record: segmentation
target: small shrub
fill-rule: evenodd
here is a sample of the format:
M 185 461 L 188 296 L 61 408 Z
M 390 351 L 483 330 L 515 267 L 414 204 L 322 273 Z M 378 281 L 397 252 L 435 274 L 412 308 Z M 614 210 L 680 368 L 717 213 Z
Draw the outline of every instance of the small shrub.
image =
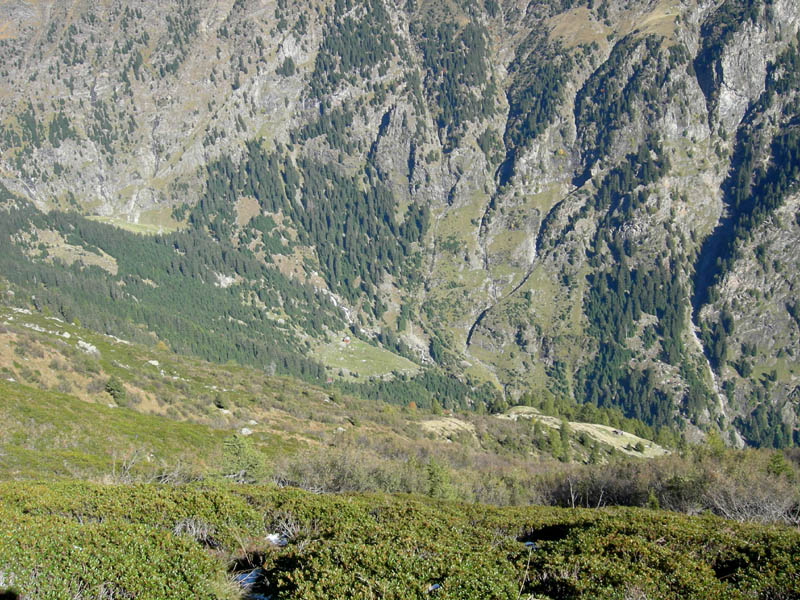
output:
M 71 383 L 67 380 L 62 378 L 58 382 L 55 387 L 56 391 L 63 394 L 69 394 L 73 392 L 73 387 Z
M 220 545 L 214 538 L 215 531 L 214 527 L 203 521 L 194 517 L 190 517 L 179 520 L 172 529 L 173 534 L 177 536 L 186 536 L 192 539 L 198 543 L 207 547 L 215 548 Z
M 105 382 L 99 379 L 93 379 L 89 381 L 86 387 L 86 391 L 90 394 L 96 394 L 100 392 L 105 390 Z

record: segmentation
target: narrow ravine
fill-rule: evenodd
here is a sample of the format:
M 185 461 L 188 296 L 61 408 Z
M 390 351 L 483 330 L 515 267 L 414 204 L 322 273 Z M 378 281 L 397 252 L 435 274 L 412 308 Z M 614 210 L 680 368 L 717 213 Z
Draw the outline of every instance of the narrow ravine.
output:
M 572 190 L 561 200 L 554 205 L 540 221 L 538 230 L 534 241 L 531 245 L 532 255 L 526 273 L 522 278 L 507 295 L 499 299 L 495 296 L 493 303 L 481 311 L 469 329 L 466 341 L 465 350 L 469 349 L 474 332 L 488 313 L 502 302 L 512 297 L 527 283 L 533 273 L 539 253 L 540 246 L 540 242 L 545 230 L 548 217 L 556 210 L 570 197 L 577 191 L 577 188 Z M 484 263 L 488 275 L 488 251 L 486 250 L 484 234 L 482 234 L 483 230 L 484 221 L 482 220 L 479 234 L 482 241 L 480 245 L 484 253 Z M 484 220 L 492 203 L 491 202 L 484 214 Z

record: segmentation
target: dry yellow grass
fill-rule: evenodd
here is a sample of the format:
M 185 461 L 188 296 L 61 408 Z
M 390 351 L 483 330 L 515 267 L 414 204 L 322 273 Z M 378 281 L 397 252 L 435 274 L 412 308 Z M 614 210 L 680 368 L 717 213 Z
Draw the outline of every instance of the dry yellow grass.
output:
M 0 40 L 12 39 L 16 39 L 16 32 L 12 28 L 10 23 L 7 22 L 0 24 Z
M 620 29 L 624 29 L 628 31 L 638 30 L 643 33 L 660 35 L 666 38 L 672 37 L 675 32 L 675 18 L 680 15 L 680 3 L 673 0 L 663 0 L 651 11 L 643 15 L 633 14 L 621 22 Z
M 440 417 L 420 422 L 420 426 L 424 431 L 432 433 L 445 438 L 462 432 L 466 432 L 474 436 L 475 434 L 475 428 L 473 424 L 454 417 Z
M 239 226 L 245 226 L 252 218 L 260 213 L 260 207 L 257 200 L 253 196 L 241 197 L 236 204 L 236 224 Z
M 662 456 L 670 453 L 669 451 L 651 441 L 623 431 L 604 425 L 580 422 L 569 422 L 569 427 L 576 433 L 585 433 L 590 437 L 599 442 L 613 447 L 619 451 L 632 456 L 639 456 L 647 458 Z M 543 425 L 552 428 L 559 428 L 561 422 L 559 418 L 543 415 L 532 407 L 512 407 L 506 414 L 497 417 L 516 421 L 518 418 L 535 419 Z M 641 453 L 632 449 L 637 443 L 642 443 L 645 449 Z
M 586 7 L 579 7 L 553 17 L 549 22 L 551 39 L 558 39 L 567 47 L 573 47 L 583 44 L 590 44 L 594 42 L 603 43 L 609 30 L 602 22 L 598 22 Z
M 567 47 L 573 47 L 594 42 L 605 46 L 608 34 L 614 34 L 619 38 L 634 32 L 659 35 L 668 39 L 675 35 L 675 20 L 681 13 L 681 4 L 675 0 L 662 0 L 651 10 L 643 12 L 637 7 L 621 17 L 613 29 L 596 19 L 590 10 L 585 7 L 579 7 L 558 15 L 549 20 L 550 34 L 551 39 L 558 40 Z

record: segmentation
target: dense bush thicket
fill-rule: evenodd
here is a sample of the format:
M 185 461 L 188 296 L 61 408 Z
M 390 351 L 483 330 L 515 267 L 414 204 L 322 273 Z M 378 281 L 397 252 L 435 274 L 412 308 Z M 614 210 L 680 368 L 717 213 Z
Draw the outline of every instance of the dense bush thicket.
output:
M 515 454 L 514 442 L 521 440 L 534 450 L 542 439 L 556 438 L 538 451 L 550 454 L 560 442 L 574 451 L 582 441 L 573 433 L 567 432 L 566 441 L 561 442 L 563 430 L 532 427 L 530 441 L 517 430 L 504 431 L 502 425 L 476 424 L 480 436 L 485 436 L 487 452 L 480 452 L 464 438 L 454 437 L 460 446 L 443 450 L 421 439 L 410 449 L 389 438 L 357 436 L 353 439 L 344 438 L 325 450 L 311 450 L 276 461 L 273 473 L 274 480 L 319 492 L 367 492 L 378 491 L 414 493 L 434 497 L 513 505 L 533 503 L 569 507 L 581 506 L 591 508 L 616 505 L 640 507 L 654 506 L 694 515 L 706 511 L 734 520 L 800 524 L 800 456 L 773 451 L 725 451 L 718 442 L 665 457 L 645 460 L 615 454 L 607 464 L 565 464 L 551 460 L 542 460 L 535 464 Z
M 0 550 L 3 584 L 15 586 L 25 598 L 55 598 L 70 595 L 129 595 L 141 598 L 230 598 L 236 595 L 226 580 L 226 566 L 241 570 L 258 567 L 256 587 L 275 598 L 341 598 L 346 597 L 425 598 L 435 589 L 437 598 L 519 598 L 523 594 L 543 598 L 616 598 L 634 595 L 650 598 L 698 597 L 709 598 L 796 597 L 800 592 L 800 534 L 787 528 L 741 525 L 711 517 L 691 517 L 639 509 L 573 510 L 546 508 L 495 509 L 483 506 L 379 495 L 314 495 L 297 491 L 224 485 L 156 486 L 105 486 L 75 484 L 0 484 Z M 275 532 L 287 545 L 273 546 L 266 536 Z

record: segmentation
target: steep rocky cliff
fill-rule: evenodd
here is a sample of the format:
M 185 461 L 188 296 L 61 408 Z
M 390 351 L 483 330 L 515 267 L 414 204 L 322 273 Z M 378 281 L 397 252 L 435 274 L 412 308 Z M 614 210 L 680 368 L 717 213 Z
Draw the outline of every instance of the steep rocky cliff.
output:
M 234 2 L 5 3 L 0 11 L 0 180 L 11 196 L 26 198 L 42 210 L 68 209 L 122 223 L 202 231 L 263 262 L 292 282 L 314 287 L 316 302 L 360 336 L 467 381 L 473 388 L 488 380 L 510 402 L 531 396 L 612 406 L 655 427 L 683 428 L 690 439 L 717 427 L 729 442 L 784 445 L 798 442 L 800 291 L 797 286 L 800 50 L 800 10 L 794 0 L 652 1 L 597 0 L 448 2 L 369 0 L 305 2 L 238 0 Z M 265 292 L 253 303 L 273 313 L 304 352 L 335 332 L 336 324 L 308 326 Z M 238 286 L 248 275 L 222 272 L 216 285 Z M 241 287 L 241 299 L 250 304 L 255 284 Z

